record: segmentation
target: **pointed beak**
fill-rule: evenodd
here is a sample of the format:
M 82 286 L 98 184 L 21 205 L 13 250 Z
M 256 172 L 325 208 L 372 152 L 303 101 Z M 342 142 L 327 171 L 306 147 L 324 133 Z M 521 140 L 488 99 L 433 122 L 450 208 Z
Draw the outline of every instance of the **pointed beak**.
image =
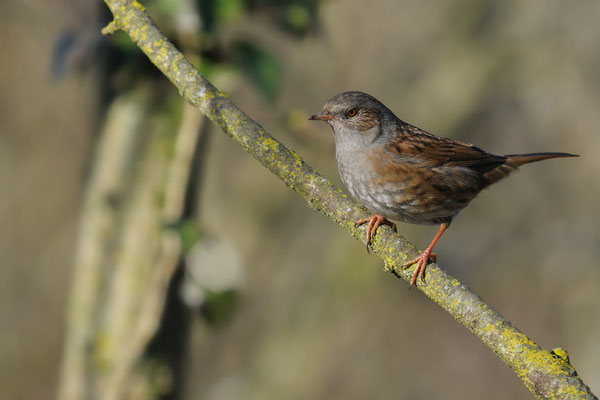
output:
M 329 114 L 324 111 L 320 113 L 313 115 L 309 117 L 309 120 L 316 120 L 329 121 L 334 119 L 334 117 L 330 114 Z

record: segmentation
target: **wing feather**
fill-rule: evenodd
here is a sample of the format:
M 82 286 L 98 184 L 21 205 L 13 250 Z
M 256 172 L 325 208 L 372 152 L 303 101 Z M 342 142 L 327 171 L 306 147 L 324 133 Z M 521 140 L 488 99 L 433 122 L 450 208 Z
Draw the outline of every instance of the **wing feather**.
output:
M 471 168 L 481 173 L 492 170 L 506 162 L 505 156 L 487 152 L 469 143 L 464 142 L 431 134 L 407 123 L 403 123 L 398 126 L 398 133 L 389 145 L 391 150 L 401 159 L 412 160 L 416 163 L 421 163 L 431 167 L 436 167 L 445 165 Z

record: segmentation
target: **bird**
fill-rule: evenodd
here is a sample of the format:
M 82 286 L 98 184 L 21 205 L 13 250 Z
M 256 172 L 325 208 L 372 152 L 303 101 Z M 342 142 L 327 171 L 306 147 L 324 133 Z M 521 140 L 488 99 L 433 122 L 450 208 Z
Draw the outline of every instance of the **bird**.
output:
M 371 95 L 358 91 L 347 91 L 337 95 L 327 102 L 320 113 L 310 116 L 310 120 L 326 121 L 333 130 L 338 171 L 343 182 L 352 196 L 372 213 L 372 217 L 356 221 L 357 226 L 368 223 L 365 240 L 368 251 L 372 238 L 381 224 L 387 224 L 396 232 L 395 221 L 416 224 L 440 225 L 439 230 L 427 248 L 417 257 L 402 265 L 403 270 L 417 264 L 410 280 L 410 287 L 416 284 L 418 276 L 424 283 L 426 268 L 430 261 L 435 262 L 437 257 L 433 251 L 434 247 L 453 220 L 481 191 L 516 171 L 522 165 L 548 159 L 579 156 L 575 154 L 552 152 L 502 155 L 486 151 L 469 143 L 432 134 L 402 120 L 381 102 Z

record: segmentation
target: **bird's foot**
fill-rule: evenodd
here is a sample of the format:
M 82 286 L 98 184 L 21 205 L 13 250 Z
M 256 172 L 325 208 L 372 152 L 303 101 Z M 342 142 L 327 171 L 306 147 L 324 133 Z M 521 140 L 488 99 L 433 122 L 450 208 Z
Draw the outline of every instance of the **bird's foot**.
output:
M 422 281 L 425 282 L 425 274 L 426 268 L 429 262 L 435 263 L 437 259 L 436 254 L 427 249 L 421 253 L 421 255 L 417 257 L 402 265 L 401 268 L 405 269 L 409 267 L 414 264 L 417 264 L 415 270 L 413 274 L 410 282 L 410 286 L 416 285 L 415 284 L 418 276 L 420 276 Z
M 372 236 L 376 233 L 376 231 L 381 224 L 389 225 L 396 233 L 397 229 L 395 224 L 389 221 L 383 216 L 379 214 L 377 214 L 369 218 L 365 218 L 360 220 L 355 223 L 355 226 L 359 226 L 368 222 L 369 223 L 367 228 L 366 235 L 366 244 L 367 252 L 370 253 L 369 248 L 371 241 Z

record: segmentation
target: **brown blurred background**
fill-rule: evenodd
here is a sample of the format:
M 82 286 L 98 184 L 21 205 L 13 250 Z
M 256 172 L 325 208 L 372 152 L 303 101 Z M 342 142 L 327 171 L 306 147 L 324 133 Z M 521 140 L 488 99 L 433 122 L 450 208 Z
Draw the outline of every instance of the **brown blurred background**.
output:
M 461 1 L 432 3 L 417 1 L 347 1 L 305 2 L 305 13 L 292 9 L 289 14 L 310 28 L 300 34 L 279 29 L 268 12 L 278 6 L 254 0 L 246 9 L 240 0 L 212 37 L 246 37 L 274 58 L 281 78 L 261 92 L 243 73 L 214 72 L 215 84 L 230 95 L 234 102 L 280 141 L 297 151 L 314 168 L 340 186 L 330 128 L 305 120 L 330 98 L 343 90 L 361 90 L 377 96 L 402 119 L 437 134 L 458 138 L 498 153 L 561 151 L 581 154 L 581 158 L 550 161 L 530 166 L 484 193 L 461 215 L 437 247 L 438 262 L 544 348 L 565 347 L 582 379 L 596 394 L 600 393 L 600 271 L 599 184 L 600 118 L 600 4 L 596 1 Z M 426 399 L 524 399 L 533 397 L 514 374 L 475 337 L 417 291 L 382 270 L 382 262 L 325 217 L 308 209 L 302 200 L 216 128 L 211 130 L 199 185 L 197 223 L 210 238 L 225 244 L 243 261 L 237 306 L 220 322 L 212 325 L 196 313 L 191 320 L 182 399 L 354 399 L 377 398 Z M 91 57 L 62 73 L 56 71 L 56 52 L 64 32 L 72 30 L 79 40 L 102 41 L 94 36 L 103 21 L 103 4 L 58 0 L 51 2 L 1 2 L 0 11 L 0 186 L 0 386 L 6 399 L 47 399 L 56 393 L 80 211 L 95 145 L 103 120 L 106 78 L 98 66 L 102 59 Z M 436 228 L 401 224 L 398 231 L 419 247 L 427 245 Z M 89 46 L 91 53 L 103 51 L 103 46 Z

